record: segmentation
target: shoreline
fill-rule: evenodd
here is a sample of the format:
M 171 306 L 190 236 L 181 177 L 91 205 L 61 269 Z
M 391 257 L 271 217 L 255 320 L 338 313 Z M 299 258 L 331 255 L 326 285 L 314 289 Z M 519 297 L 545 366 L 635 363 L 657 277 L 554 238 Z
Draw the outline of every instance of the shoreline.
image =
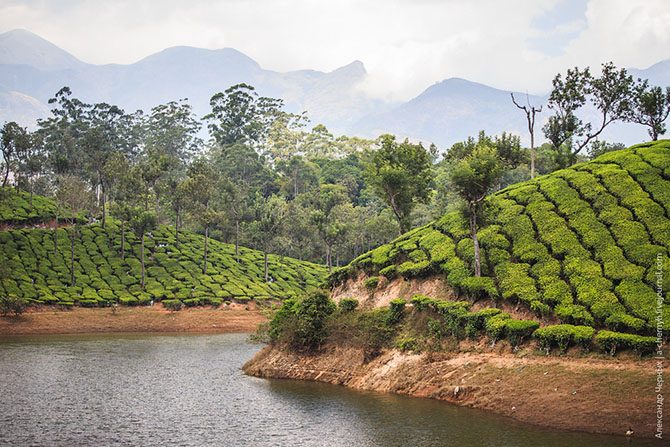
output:
M 629 427 L 633 427 L 637 438 L 653 438 L 655 433 L 655 375 L 653 359 L 633 360 L 567 357 L 523 356 L 507 353 L 477 352 L 419 354 L 386 349 L 376 358 L 366 363 L 361 349 L 328 345 L 317 354 L 298 354 L 271 346 L 264 348 L 242 368 L 247 375 L 265 378 L 306 380 L 346 386 L 353 389 L 400 394 L 444 401 L 452 404 L 486 410 L 521 422 L 553 429 L 623 436 Z
M 97 334 L 196 333 L 254 333 L 259 325 L 267 320 L 263 312 L 254 305 L 231 304 L 220 308 L 202 307 L 184 309 L 174 312 L 165 309 L 159 305 L 148 307 L 119 307 L 114 311 L 110 308 L 87 308 L 77 307 L 65 310 L 50 306 L 46 307 L 30 309 L 20 316 L 0 317 L 0 336 Z

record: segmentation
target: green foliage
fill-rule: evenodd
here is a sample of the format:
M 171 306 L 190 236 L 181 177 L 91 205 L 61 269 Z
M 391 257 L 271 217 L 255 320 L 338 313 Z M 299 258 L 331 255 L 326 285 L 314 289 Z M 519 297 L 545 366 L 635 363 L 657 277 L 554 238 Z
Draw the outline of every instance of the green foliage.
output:
M 418 346 L 418 340 L 414 337 L 401 337 L 396 342 L 396 348 L 403 352 L 408 351 L 412 351 L 417 350 Z
M 366 279 L 364 284 L 367 289 L 372 291 L 376 289 L 379 283 L 379 277 L 374 276 Z
M 657 348 L 657 340 L 655 337 L 643 336 L 633 334 L 613 332 L 612 331 L 602 330 L 596 335 L 595 340 L 599 347 L 603 350 L 613 355 L 619 350 L 629 349 L 634 351 L 641 355 L 645 355 L 653 353 Z
M 387 203 L 391 208 L 403 232 L 408 231 L 411 227 L 411 213 L 417 203 L 425 203 L 429 197 L 431 178 L 431 156 L 421 144 L 415 145 L 406 140 L 401 143 L 396 142 L 393 135 L 383 135 L 380 139 L 380 148 L 373 152 L 367 166 L 366 175 L 368 182 L 379 198 Z
M 27 304 L 25 299 L 13 294 L 4 294 L 0 296 L 0 315 L 5 316 L 12 314 L 16 316 L 20 315 L 26 310 Z
M 572 345 L 577 345 L 585 349 L 589 347 L 595 331 L 592 327 L 586 326 L 577 326 L 566 324 L 552 325 L 540 328 L 534 331 L 533 335 L 539 342 L 540 348 L 548 352 L 553 348 L 558 348 L 560 352 L 564 352 Z
M 505 335 L 513 346 L 518 346 L 527 338 L 531 336 L 535 330 L 539 328 L 539 323 L 532 320 L 521 320 L 509 319 L 505 321 Z
M 0 231 L 0 251 L 10 267 L 5 277 L 0 279 L 0 284 L 7 292 L 24 298 L 30 303 L 52 304 L 57 303 L 104 306 L 117 302 L 124 305 L 148 304 L 152 299 L 156 301 L 179 300 L 182 304 L 201 305 L 214 298 L 259 299 L 266 297 L 283 299 L 315 289 L 326 275 L 323 267 L 289 258 L 269 255 L 269 273 L 276 281 L 266 283 L 262 270 L 253 266 L 262 265 L 263 253 L 243 248 L 237 264 L 233 246 L 214 240 L 209 241 L 211 264 L 207 275 L 202 274 L 199 264 L 203 237 L 183 230 L 179 247 L 174 246 L 173 229 L 162 226 L 145 235 L 146 286 L 143 294 L 140 285 L 141 266 L 139 242 L 128 232 L 125 258 L 120 257 L 120 234 L 116 222 L 108 219 L 106 229 L 97 224 L 81 226 L 75 241 L 75 272 L 77 287 L 71 287 L 69 280 L 69 240 L 65 237 L 59 237 L 64 248 L 57 253 L 53 251 L 53 231 L 44 229 L 28 229 Z M 30 278 L 43 278 L 40 285 Z
M 389 304 L 389 309 L 390 311 L 388 317 L 388 323 L 392 325 L 398 323 L 403 319 L 406 302 L 401 299 L 392 299 Z
M 179 300 L 173 299 L 169 299 L 167 300 L 163 300 L 162 303 L 165 308 L 172 311 L 177 311 L 181 310 L 184 304 Z
M 339 305 L 339 309 L 343 312 L 352 312 L 358 307 L 359 303 L 355 298 L 344 298 L 340 301 Z

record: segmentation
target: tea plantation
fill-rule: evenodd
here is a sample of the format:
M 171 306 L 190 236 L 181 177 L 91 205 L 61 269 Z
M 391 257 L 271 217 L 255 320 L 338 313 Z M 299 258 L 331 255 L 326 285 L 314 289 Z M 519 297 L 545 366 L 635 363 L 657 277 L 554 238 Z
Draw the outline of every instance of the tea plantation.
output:
M 529 308 L 540 318 L 546 316 L 554 317 L 564 324 L 540 329 L 535 335 L 546 344 L 582 344 L 594 334 L 586 328 L 602 329 L 594 338 L 600 345 L 636 347 L 638 342 L 648 347 L 656 333 L 659 308 L 665 330 L 670 329 L 670 234 L 670 140 L 637 145 L 625 150 L 611 152 L 585 163 L 509 187 L 489 197 L 482 225 L 478 232 L 482 253 L 482 277 L 473 277 L 474 249 L 466 221 L 459 212 L 452 212 L 425 226 L 412 230 L 390 243 L 358 257 L 350 265 L 335 272 L 330 278 L 331 284 L 336 285 L 363 272 L 370 276 L 400 277 L 408 279 L 432 275 L 443 275 L 448 284 L 462 297 L 473 299 L 505 300 Z M 495 324 L 505 325 L 506 319 L 492 314 L 484 317 L 498 320 Z M 657 306 L 657 288 L 664 290 Z M 486 328 L 486 321 L 476 324 Z
M 9 225 L 24 225 L 41 223 L 52 220 L 56 217 L 57 207 L 55 202 L 45 197 L 34 195 L 31 201 L 29 192 L 8 188 L 0 188 L 0 224 Z M 70 215 L 59 215 L 62 220 Z
M 235 254 L 234 246 L 210 239 L 207 275 L 202 275 L 202 256 L 203 236 L 180 230 L 179 247 L 175 246 L 173 227 L 159 227 L 146 238 L 146 282 L 144 290 L 140 285 L 140 243 L 131 232 L 126 232 L 126 249 L 125 258 L 120 257 L 121 234 L 117 225 L 109 221 L 105 230 L 98 224 L 82 226 L 75 245 L 75 286 L 70 285 L 70 243 L 69 232 L 74 228 L 59 228 L 54 246 L 54 229 L 14 229 L 0 232 L 0 253 L 9 275 L 0 282 L 0 293 L 22 297 L 29 303 L 92 306 L 106 306 L 116 302 L 127 305 L 146 304 L 152 300 L 159 301 L 170 307 L 193 306 L 203 304 L 217 305 L 230 300 L 240 301 L 288 298 L 319 286 L 325 276 L 325 268 L 318 265 L 273 255 L 269 256 L 269 282 L 264 281 L 263 253 L 241 247 L 238 264 Z

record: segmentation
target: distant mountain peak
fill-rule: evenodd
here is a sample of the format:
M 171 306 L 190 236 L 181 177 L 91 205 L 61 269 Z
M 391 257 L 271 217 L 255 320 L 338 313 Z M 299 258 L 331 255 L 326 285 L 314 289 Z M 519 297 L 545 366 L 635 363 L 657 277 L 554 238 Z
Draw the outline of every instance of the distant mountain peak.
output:
M 340 74 L 345 73 L 351 75 L 359 76 L 363 76 L 367 74 L 364 64 L 359 60 L 354 60 L 354 61 L 344 66 L 335 69 L 332 73 L 336 73 Z
M 10 31 L 0 34 L 0 64 L 27 65 L 44 70 L 54 70 L 71 69 L 80 67 L 84 64 L 71 54 L 65 51 L 43 38 L 25 29 L 15 29 Z

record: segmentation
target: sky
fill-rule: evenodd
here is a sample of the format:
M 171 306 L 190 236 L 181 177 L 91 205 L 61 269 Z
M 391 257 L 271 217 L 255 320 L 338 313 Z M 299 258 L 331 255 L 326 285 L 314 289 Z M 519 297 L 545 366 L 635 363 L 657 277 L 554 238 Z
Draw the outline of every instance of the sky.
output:
M 664 0 L 252 0 L 163 0 L 151 1 L 109 0 L 0 0 L 0 32 L 24 27 L 89 63 L 131 63 L 167 47 L 185 45 L 214 49 L 229 47 L 242 51 L 267 69 L 286 71 L 308 68 L 327 72 L 358 59 L 364 63 L 369 75 L 363 87 L 371 96 L 393 100 L 408 100 L 434 83 L 450 77 L 460 77 L 505 89 L 541 94 L 549 90 L 552 76 L 574 65 L 596 67 L 609 60 L 619 66 L 645 68 L 670 56 L 670 0 Z

